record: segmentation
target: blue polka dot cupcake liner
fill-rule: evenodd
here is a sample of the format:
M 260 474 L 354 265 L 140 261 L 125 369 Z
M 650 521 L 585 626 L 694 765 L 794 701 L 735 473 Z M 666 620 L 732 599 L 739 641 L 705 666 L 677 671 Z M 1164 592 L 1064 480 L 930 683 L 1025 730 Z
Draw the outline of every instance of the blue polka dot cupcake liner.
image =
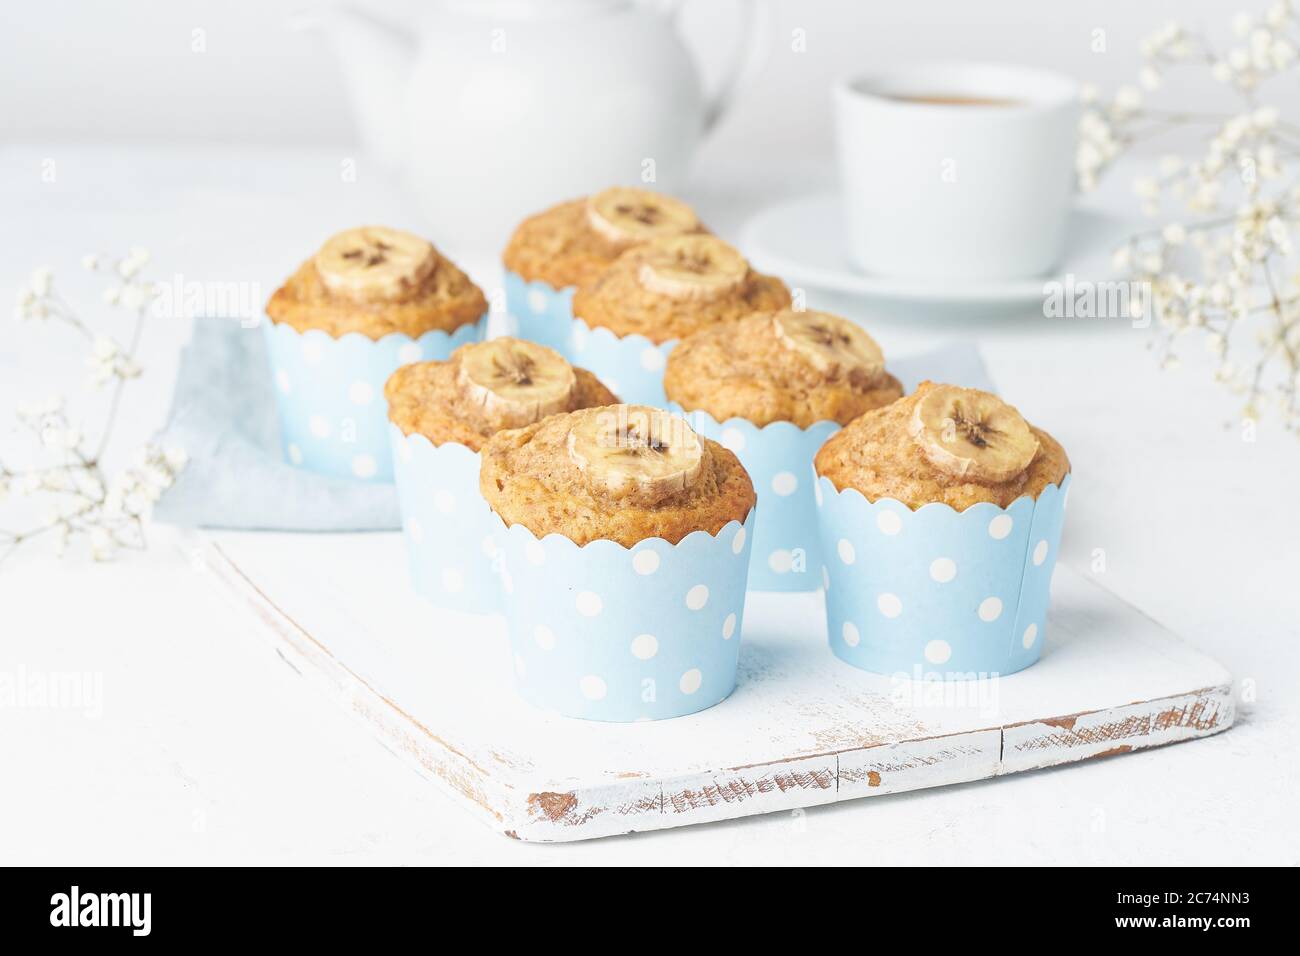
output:
M 413 587 L 420 594 L 437 606 L 473 613 L 494 613 L 501 609 L 500 580 L 497 567 L 497 534 L 500 524 L 479 492 L 480 454 L 454 441 L 435 446 L 426 436 L 416 433 L 408 435 L 389 423 L 393 467 Z
M 704 411 L 687 412 L 674 402 L 670 409 L 684 416 L 698 433 L 716 441 L 735 453 L 753 481 L 759 502 L 748 583 L 750 590 L 787 592 L 820 590 L 822 586 L 822 561 L 814 489 L 813 458 L 825 440 L 841 428 L 835 421 L 819 421 L 805 430 L 790 422 L 774 422 L 762 427 L 742 418 L 732 418 L 720 423 Z
M 502 591 L 518 691 L 532 705 L 569 717 L 614 722 L 667 719 L 698 712 L 722 702 L 735 688 L 747 576 L 756 508 L 742 524 L 732 520 L 715 535 L 696 530 L 674 545 L 654 537 L 629 548 L 605 539 L 580 546 L 558 533 L 538 539 L 522 524 L 508 527 L 496 517 L 501 550 Z
M 517 274 L 506 270 L 504 280 L 507 309 L 514 320 L 516 335 L 554 349 L 567 358 L 571 358 L 571 335 L 572 317 L 571 304 L 576 287 L 570 286 L 557 289 L 542 281 L 527 281 Z
M 663 375 L 667 357 L 678 340 L 657 344 L 640 335 L 618 336 L 605 327 L 590 327 L 579 317 L 572 320 L 568 358 L 574 363 L 590 370 L 625 403 L 664 407 L 668 406 L 663 386 Z
M 832 652 L 849 664 L 873 672 L 916 679 L 969 679 L 1010 674 L 1036 663 L 1043 648 L 1050 589 L 1071 478 L 1068 474 L 1060 486 L 1048 485 L 1036 499 L 1024 495 L 1006 508 L 980 502 L 960 512 L 938 502 L 913 510 L 891 498 L 871 502 L 855 489 L 837 491 L 829 478 L 818 477 L 816 487 L 819 531 L 824 556 L 828 637 Z
M 459 345 L 483 339 L 487 321 L 486 315 L 477 322 L 462 326 L 450 334 L 436 329 L 416 338 L 394 332 L 377 341 L 355 332 L 336 338 L 319 329 L 300 332 L 288 325 L 267 320 L 262 323 L 279 414 L 283 455 L 291 464 L 324 475 L 390 483 L 393 478 L 386 403 L 383 396 L 384 382 L 398 366 L 424 360 L 444 359 Z

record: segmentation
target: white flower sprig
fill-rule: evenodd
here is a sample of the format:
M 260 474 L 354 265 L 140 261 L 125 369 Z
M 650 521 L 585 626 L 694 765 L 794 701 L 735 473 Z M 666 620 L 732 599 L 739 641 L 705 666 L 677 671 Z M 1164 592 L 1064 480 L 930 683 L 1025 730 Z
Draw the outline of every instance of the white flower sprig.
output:
M 133 314 L 133 328 L 127 346 L 92 330 L 56 292 L 52 270 L 38 268 L 17 297 L 17 318 L 32 321 L 54 321 L 70 327 L 86 338 L 90 351 L 86 361 L 90 388 L 110 388 L 107 416 L 97 443 L 89 444 L 84 433 L 69 420 L 62 397 L 22 404 L 17 411 L 18 421 L 35 437 L 46 463 L 19 470 L 0 462 L 0 497 L 39 497 L 45 507 L 43 522 L 23 531 L 0 530 L 0 564 L 26 541 L 42 536 L 52 538 L 56 552 L 62 555 L 71 541 L 84 540 L 93 559 L 108 560 L 121 548 L 144 548 L 143 522 L 150 508 L 171 485 L 186 463 L 186 453 L 178 448 L 145 447 L 123 471 L 108 479 L 101 463 L 110 439 L 125 384 L 143 373 L 135 357 L 155 287 L 141 276 L 149 260 L 148 252 L 137 247 L 118 260 L 89 255 L 81 262 L 87 269 L 111 275 L 113 283 L 104 291 L 103 301 Z
M 1300 23 L 1290 0 L 1277 0 L 1259 17 L 1239 12 L 1232 21 L 1233 42 L 1225 52 L 1217 51 L 1205 37 L 1170 22 L 1144 41 L 1139 85 L 1120 88 L 1109 102 L 1087 89 L 1076 166 L 1081 189 L 1091 189 L 1127 147 L 1177 128 L 1204 128 L 1204 151 L 1189 157 L 1172 154 L 1158 160 L 1156 174 L 1138 177 L 1133 187 L 1144 213 L 1157 217 L 1166 203 L 1180 204 L 1191 218 L 1132 236 L 1115 254 L 1115 265 L 1151 288 L 1150 307 L 1161 331 L 1162 367 L 1178 365 L 1178 347 L 1189 334 L 1198 333 L 1216 362 L 1215 378 L 1244 399 L 1242 417 L 1253 421 L 1273 407 L 1288 430 L 1300 431 L 1300 272 L 1295 257 L 1295 230 L 1300 221 L 1300 181 L 1291 165 L 1300 157 L 1300 125 L 1287 120 L 1278 108 L 1260 101 L 1261 89 L 1274 77 L 1295 81 L 1300 73 Z M 1147 95 L 1160 89 L 1172 70 L 1199 64 L 1232 93 L 1239 107 L 1223 113 L 1160 109 L 1146 104 Z

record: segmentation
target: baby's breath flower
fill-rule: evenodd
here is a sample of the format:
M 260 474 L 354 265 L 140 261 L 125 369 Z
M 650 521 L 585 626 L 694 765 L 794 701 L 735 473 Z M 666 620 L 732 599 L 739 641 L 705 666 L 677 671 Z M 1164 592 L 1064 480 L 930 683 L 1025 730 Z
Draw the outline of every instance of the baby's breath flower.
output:
M 97 561 L 105 561 L 111 559 L 114 553 L 114 543 L 112 537 L 104 527 L 93 527 L 89 533 L 89 543 L 92 557 Z
M 1116 111 L 1122 114 L 1134 112 L 1141 107 L 1142 99 L 1141 91 L 1136 86 L 1123 86 L 1117 92 L 1114 104 Z
M 1158 197 L 1160 192 L 1160 186 L 1158 180 L 1149 176 L 1139 177 L 1134 183 L 1133 186 L 1134 193 L 1139 197 L 1145 199 L 1152 199 Z
M 43 297 L 48 296 L 52 288 L 53 274 L 52 270 L 47 267 L 43 267 L 34 271 L 30 280 L 31 288 L 37 297 Z
M 15 469 L 9 461 L 0 470 L 0 496 L 31 498 L 38 504 L 54 501 L 39 529 L 0 534 L 13 547 L 39 532 L 61 555 L 71 541 L 84 542 L 92 558 L 106 561 L 122 548 L 143 548 L 142 522 L 151 507 L 173 484 L 188 460 L 184 450 L 174 447 L 145 449 L 132 465 L 109 482 L 98 461 L 111 433 L 116 403 L 110 404 L 109 420 L 94 452 L 87 448 L 83 431 L 69 422 L 61 396 L 17 404 L 18 421 L 38 439 L 45 461 L 26 469 Z M 142 372 L 133 355 L 108 335 L 97 334 L 64 303 L 53 299 L 53 272 L 46 267 L 35 271 L 16 297 L 16 312 L 22 318 L 47 318 L 66 322 L 92 337 L 87 363 L 94 384 L 113 382 L 116 389 Z M 134 311 L 138 330 L 155 287 L 139 274 L 149 260 L 149 252 L 135 247 L 113 267 L 124 280 L 103 291 L 103 299 L 110 304 L 123 304 Z M 101 267 L 99 256 L 87 255 L 81 264 L 92 271 Z

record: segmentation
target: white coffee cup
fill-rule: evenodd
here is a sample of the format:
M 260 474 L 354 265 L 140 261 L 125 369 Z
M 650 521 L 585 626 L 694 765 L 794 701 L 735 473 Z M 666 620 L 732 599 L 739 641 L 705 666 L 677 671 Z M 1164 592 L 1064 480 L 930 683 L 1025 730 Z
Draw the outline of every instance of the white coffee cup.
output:
M 1050 271 L 1060 261 L 1073 200 L 1079 93 L 1075 80 L 1061 74 L 1015 66 L 957 62 L 927 64 L 851 79 L 836 86 L 834 94 L 839 154 L 850 258 L 863 270 L 878 275 L 932 279 L 997 279 L 1035 277 Z

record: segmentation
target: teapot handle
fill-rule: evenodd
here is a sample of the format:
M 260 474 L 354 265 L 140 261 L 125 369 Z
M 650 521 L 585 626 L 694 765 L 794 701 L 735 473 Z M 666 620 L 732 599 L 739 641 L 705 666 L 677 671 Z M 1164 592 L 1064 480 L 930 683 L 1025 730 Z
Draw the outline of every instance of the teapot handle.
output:
M 719 87 L 706 102 L 702 126 L 706 134 L 712 131 L 730 107 L 737 93 L 751 82 L 766 58 L 769 15 L 767 0 L 737 0 L 738 42 L 732 50 Z M 666 0 L 670 13 L 676 14 L 682 6 L 682 0 Z

